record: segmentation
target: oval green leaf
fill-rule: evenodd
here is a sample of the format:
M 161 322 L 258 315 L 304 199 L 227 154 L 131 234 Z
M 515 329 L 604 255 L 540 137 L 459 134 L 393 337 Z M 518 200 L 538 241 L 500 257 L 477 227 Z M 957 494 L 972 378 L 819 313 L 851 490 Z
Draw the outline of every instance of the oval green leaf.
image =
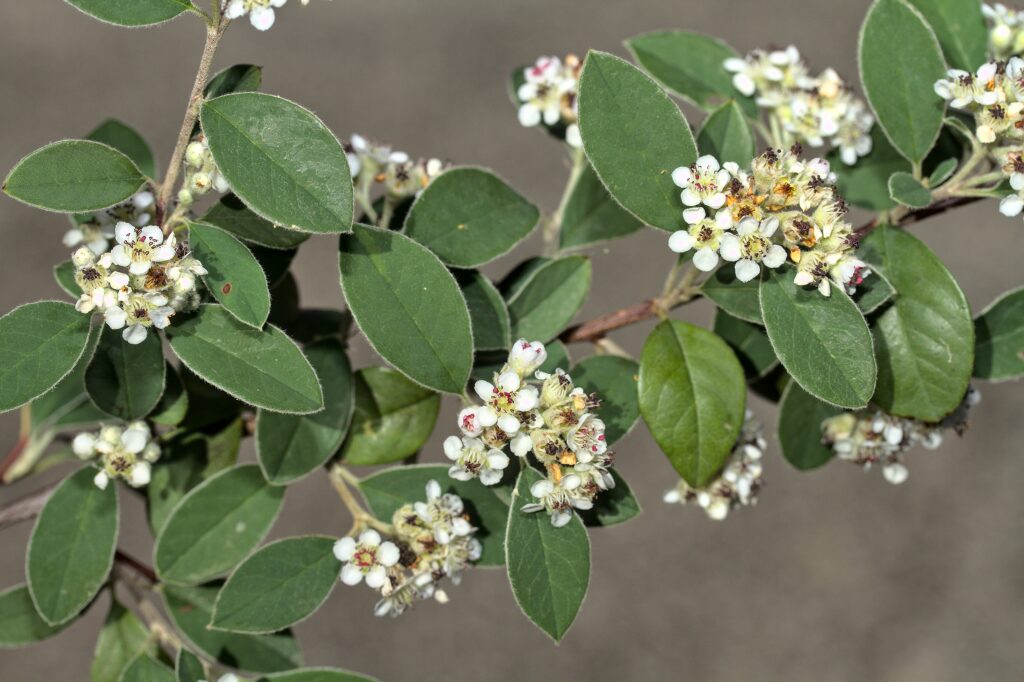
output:
M 12 170 L 4 182 L 3 189 L 9 196 L 34 207 L 50 211 L 80 213 L 103 209 L 126 200 L 136 193 L 145 184 L 145 177 L 131 159 L 110 146 L 88 140 L 62 140 L 43 147 L 22 159 Z
M 121 152 L 131 159 L 143 174 L 151 178 L 156 177 L 156 161 L 152 150 L 146 141 L 135 129 L 116 119 L 111 118 L 106 120 L 86 136 L 86 139 L 108 145 Z
M 27 585 L 21 584 L 7 589 L 0 593 L 0 648 L 18 647 L 44 640 L 62 631 L 71 622 L 56 626 L 51 626 L 39 616 L 33 603 Z
M 679 191 L 670 175 L 675 168 L 689 165 L 696 160 L 697 152 L 691 131 L 678 108 L 661 87 L 633 65 L 608 53 L 590 51 L 579 84 L 580 127 L 586 153 L 595 171 L 612 196 L 633 215 L 650 225 L 674 232 L 683 225 Z
M 784 367 L 806 391 L 827 402 L 846 408 L 857 409 L 867 405 L 874 391 L 878 372 L 872 350 L 871 334 L 862 314 L 850 298 L 838 287 L 833 287 L 830 297 L 823 296 L 814 288 L 801 287 L 794 283 L 792 269 L 770 271 L 760 288 L 760 299 L 766 331 L 776 354 Z
M 252 92 L 225 95 L 205 102 L 201 112 L 201 124 L 218 167 L 230 184 L 234 193 L 253 211 L 272 222 L 308 232 L 337 233 L 350 231 L 353 213 L 352 183 L 344 150 L 329 129 L 310 111 L 283 98 Z
M 761 314 L 759 295 L 760 278 L 756 278 L 744 283 L 735 278 L 734 268 L 721 267 L 705 280 L 701 287 L 701 291 L 721 309 L 732 316 L 757 325 L 763 325 Z
M 738 104 L 734 101 L 729 101 L 710 113 L 703 123 L 697 135 L 697 146 L 701 154 L 710 154 L 721 162 L 735 162 L 742 168 L 748 167 L 755 154 L 755 140 L 751 128 Z
M 199 223 L 189 223 L 189 244 L 195 256 L 203 265 L 208 272 L 203 277 L 204 282 L 217 301 L 241 322 L 259 328 L 265 324 L 269 315 L 271 302 L 266 276 L 260 264 L 246 246 L 228 232 L 211 225 Z
M 249 210 L 237 197 L 229 194 L 213 205 L 202 218 L 201 222 L 218 227 L 232 234 L 245 242 L 271 249 L 289 250 L 295 248 L 310 238 L 308 234 L 276 225 Z
M 219 593 L 210 625 L 212 629 L 257 634 L 267 634 L 287 628 L 307 618 L 315 612 L 327 598 L 337 582 L 341 565 L 333 553 L 334 538 L 320 536 L 303 536 L 283 539 L 264 546 L 245 560 L 230 577 Z
M 152 654 L 156 651 L 155 641 L 150 638 L 149 630 L 136 616 L 113 597 L 105 620 L 98 637 L 90 673 L 90 682 L 118 682 L 124 669 L 138 656 L 145 653 Z
M 783 392 L 779 405 L 778 425 L 777 429 L 782 453 L 786 460 L 797 469 L 804 471 L 814 469 L 824 465 L 834 457 L 834 450 L 822 444 L 822 421 L 843 412 L 843 410 L 820 400 L 806 392 L 794 382 L 790 382 Z
M 629 235 L 643 228 L 643 222 L 621 207 L 610 195 L 588 162 L 580 172 L 578 177 L 574 183 L 562 214 L 560 233 L 560 245 L 562 249 L 580 248 Z
M 308 347 L 306 353 L 323 385 L 325 410 L 312 415 L 291 415 L 262 411 L 257 413 L 255 441 L 259 464 L 267 481 L 276 485 L 284 485 L 300 479 L 324 464 L 340 448 L 352 417 L 354 402 L 354 378 L 346 353 L 340 342 L 333 340 L 324 340 Z
M 610 490 L 602 491 L 597 498 L 592 509 L 578 512 L 581 519 L 587 527 L 606 527 L 624 523 L 640 515 L 641 509 L 639 502 L 626 482 L 613 468 L 610 473 L 615 482 L 615 486 Z
M 571 256 L 545 262 L 531 273 L 508 300 L 508 307 L 514 338 L 525 338 L 546 342 L 554 338 L 570 323 L 585 301 L 589 292 L 592 273 L 591 261 L 582 256 Z
M 1002 381 L 1019 377 L 1024 375 L 1024 288 L 1017 288 L 1004 294 L 991 303 L 975 320 L 976 344 L 976 354 L 973 375 L 990 381 Z
M 277 516 L 283 502 L 284 488 L 268 485 L 256 465 L 244 465 L 226 470 L 212 477 L 187 493 L 171 513 L 158 535 L 154 549 L 154 567 L 163 581 L 175 584 L 194 585 L 225 574 L 255 548 L 266 535 Z
M 206 675 L 201 662 L 197 656 L 183 647 L 179 650 L 176 662 L 175 671 L 177 682 L 205 682 Z
M 166 366 L 159 334 L 150 333 L 141 344 L 130 344 L 124 341 L 120 331 L 104 326 L 96 351 L 86 370 L 84 379 L 86 391 L 94 404 L 105 413 L 126 421 L 140 419 L 150 413 L 156 406 L 164 392 Z
M 754 380 L 765 377 L 779 362 L 763 327 L 737 318 L 720 309 L 715 312 L 713 331 L 731 346 L 742 366 L 747 380 Z
M 501 179 L 489 171 L 478 168 L 464 167 L 451 169 L 433 180 L 413 204 L 404 225 L 404 232 L 410 237 L 430 249 L 447 265 L 458 267 L 477 267 L 509 251 L 532 231 L 540 218 L 539 210 Z
M 117 485 L 110 485 L 102 491 L 92 482 L 96 472 L 92 467 L 84 467 L 66 478 L 52 494 L 36 521 L 28 546 L 26 569 L 29 589 L 38 614 L 50 625 L 58 625 L 75 617 L 92 599 L 106 580 L 112 566 L 119 528 Z
M 204 95 L 206 99 L 212 99 L 224 95 L 239 92 L 251 92 L 258 91 L 262 82 L 262 67 L 249 64 L 236 64 L 219 72 L 211 78 L 204 89 Z
M 641 355 L 639 390 L 640 412 L 651 433 L 678 473 L 693 487 L 703 487 L 716 476 L 733 450 L 744 420 L 746 387 L 742 368 L 729 346 L 712 332 L 683 322 L 668 320 L 659 324 L 647 339 Z
M 511 344 L 510 322 L 507 307 L 500 293 L 493 283 L 478 271 L 468 270 L 459 270 L 454 273 L 470 313 L 475 349 L 476 351 L 508 348 Z
M 347 671 L 331 668 L 308 668 L 269 676 L 261 678 L 256 682 L 377 682 L 376 679 Z
M 219 389 L 251 405 L 274 411 L 299 414 L 313 413 L 323 409 L 322 391 L 316 375 L 308 361 L 293 341 L 273 325 L 261 331 L 244 325 L 219 305 L 205 304 L 193 316 L 169 326 L 166 331 L 172 349 L 190 370 Z
M 468 381 L 473 359 L 473 341 L 469 311 L 454 277 L 431 252 L 405 235 L 357 224 L 351 234 L 342 236 L 340 242 L 340 265 L 342 289 L 356 322 L 372 346 L 385 360 L 414 381 L 430 388 L 450 393 L 460 393 Z
M 982 11 L 982 3 L 968 2 L 961 0 L 908 0 L 923 16 L 935 33 L 950 67 L 973 72 L 987 60 L 989 35 Z
M 148 655 L 142 654 L 131 661 L 119 678 L 119 682 L 176 682 L 174 672 L 169 668 Z
M 900 171 L 892 174 L 888 181 L 888 187 L 891 198 L 897 203 L 914 208 L 925 208 L 933 202 L 931 192 L 909 173 Z
M 166 21 L 194 8 L 189 0 L 65 0 L 70 4 L 85 13 L 104 22 L 125 26 L 146 26 Z
M 639 417 L 638 387 L 639 377 L 639 364 L 633 360 L 617 356 L 605 355 L 586 358 L 571 369 L 571 377 L 576 385 L 583 388 L 587 393 L 597 393 L 601 400 L 601 406 L 597 411 L 598 416 L 603 420 L 606 426 L 606 442 L 611 446 L 631 431 Z

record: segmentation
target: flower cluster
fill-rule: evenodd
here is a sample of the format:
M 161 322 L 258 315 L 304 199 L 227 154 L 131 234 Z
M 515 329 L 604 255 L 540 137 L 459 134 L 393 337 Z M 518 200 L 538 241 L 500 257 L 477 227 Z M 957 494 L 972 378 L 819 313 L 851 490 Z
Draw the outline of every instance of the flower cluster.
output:
M 702 488 L 694 488 L 684 480 L 680 480 L 677 486 L 664 494 L 663 501 L 669 504 L 695 504 L 703 508 L 709 519 L 724 520 L 731 509 L 756 504 L 758 493 L 763 486 L 761 462 L 766 445 L 761 425 L 753 419 L 752 413 L 748 410 L 740 437 L 722 471 L 717 478 Z
M 126 201 L 90 215 L 74 217 L 75 226 L 64 235 L 63 244 L 72 249 L 83 245 L 88 246 L 97 257 L 107 251 L 114 236 L 115 225 L 120 222 L 126 222 L 138 227 L 149 225 L 152 218 L 152 212 L 155 206 L 155 197 L 151 191 L 141 191 Z
M 796 267 L 795 282 L 800 285 L 815 285 L 823 296 L 830 296 L 832 281 L 852 294 L 860 282 L 870 273 L 865 264 L 853 255 L 857 245 L 850 223 L 845 220 L 847 206 L 834 187 L 834 175 L 824 159 L 801 160 L 799 144 L 787 151 L 769 149 L 755 159 L 749 171 L 740 169 L 736 163 L 720 164 L 713 156 L 701 156 L 692 166 L 676 168 L 672 175 L 673 181 L 682 189 L 683 217 L 689 228 L 674 232 L 669 239 L 669 248 L 680 254 L 694 249 L 693 266 L 703 271 L 713 270 L 721 259 L 735 263 L 736 278 L 744 283 L 758 276 L 762 267 L 779 268 L 789 259 Z
M 929 423 L 918 420 L 897 417 L 876 409 L 868 409 L 855 412 L 847 412 L 825 420 L 822 424 L 822 442 L 833 451 L 838 458 L 861 466 L 866 470 L 876 463 L 880 463 L 884 478 L 892 484 L 901 484 L 907 479 L 909 472 L 903 460 L 906 452 L 918 444 L 930 450 L 936 449 L 942 444 L 944 431 L 952 430 L 959 435 L 966 430 L 969 409 L 980 402 L 980 393 L 971 386 L 958 408 L 938 423 Z
M 447 168 L 447 164 L 436 158 L 413 160 L 407 153 L 393 150 L 390 146 L 373 143 L 355 133 L 344 146 L 352 178 L 357 185 L 361 179 L 367 185 L 373 181 L 382 184 L 388 197 L 396 202 L 416 196 Z
M 481 557 L 482 546 L 474 536 L 477 529 L 470 524 L 461 498 L 453 494 L 442 494 L 440 484 L 431 480 L 426 487 L 427 501 L 401 506 L 393 515 L 390 536 L 386 541 L 377 530 L 364 530 L 358 538 L 344 537 L 335 543 L 334 554 L 343 563 L 340 578 L 346 585 L 356 585 L 364 581 L 371 588 L 380 591 L 382 598 L 375 607 L 375 615 L 401 615 L 414 601 L 432 598 L 444 604 L 449 598 L 438 586 L 446 576 L 456 585 L 460 582 L 462 573 Z
M 118 222 L 114 230 L 117 244 L 113 249 L 98 256 L 88 247 L 80 247 L 72 256 L 76 282 L 82 291 L 75 308 L 84 314 L 100 311 L 110 329 L 121 330 L 123 339 L 130 344 L 143 343 L 150 327 L 161 329 L 167 326 L 175 312 L 194 309 L 200 303 L 196 287 L 196 277 L 207 273 L 200 263 L 189 254 L 185 244 L 177 242 L 173 232 L 165 238 L 161 228 L 151 225 L 140 228 L 126 222 Z
M 519 104 L 518 115 L 520 124 L 526 127 L 534 127 L 541 124 L 556 132 L 564 132 L 565 141 L 574 148 L 580 148 L 582 144 L 578 123 L 578 83 L 583 64 L 579 58 L 570 54 L 564 61 L 554 56 L 544 56 L 537 59 L 534 65 L 523 69 L 523 81 L 516 91 L 516 98 Z
M 161 452 L 159 445 L 153 438 L 149 427 L 144 421 L 136 421 L 123 426 L 104 426 L 97 432 L 81 432 L 72 440 L 72 452 L 82 460 L 95 460 L 100 469 L 94 479 L 95 486 L 105 490 L 111 478 L 121 478 L 133 487 L 143 487 L 149 483 L 151 476 L 151 464 L 159 459 Z
M 1014 57 L 1005 62 L 987 62 L 974 73 L 950 68 L 946 78 L 938 80 L 934 85 L 936 94 L 948 101 L 950 107 L 974 115 L 976 140 L 987 146 L 991 156 L 1008 178 L 1013 192 L 1000 201 L 1000 212 L 1007 216 L 1016 216 L 1024 210 L 1024 59 Z
M 205 135 L 199 134 L 196 139 L 189 143 L 184 154 L 185 174 L 181 190 L 178 195 L 179 204 L 183 207 L 190 206 L 197 198 L 207 194 L 212 190 L 222 193 L 230 191 L 230 185 L 224 176 L 220 173 L 209 147 Z
M 480 379 L 473 388 L 484 404 L 464 408 L 457 417 L 462 436 L 449 437 L 444 444 L 445 455 L 453 462 L 448 474 L 459 480 L 478 478 L 485 486 L 498 483 L 510 461 L 504 450 L 506 444 L 513 454 L 525 460 L 531 452 L 548 476 L 531 487 L 531 494 L 537 501 L 523 506 L 523 512 L 546 511 L 557 528 L 571 521 L 573 509 L 589 510 L 600 492 L 615 487 L 609 470 L 614 459 L 605 439 L 605 424 L 595 413 L 601 402 L 595 394 L 587 395 L 561 368 L 552 373 L 538 371 L 548 357 L 543 343 L 519 339 L 513 346 L 507 361 L 491 382 Z
M 1003 59 L 1024 53 L 1024 12 L 1009 8 L 999 2 L 993 5 L 982 4 L 982 11 L 989 24 L 989 49 L 997 59 Z
M 846 84 L 832 68 L 827 69 L 817 76 L 811 76 L 796 47 L 790 45 L 787 49 L 771 51 L 755 50 L 743 58 L 729 58 L 724 63 L 724 67 L 733 74 L 733 85 L 745 96 L 756 96 L 757 105 L 767 112 L 771 129 L 781 136 L 779 142 L 785 145 L 797 143 L 818 147 L 828 144 L 839 149 L 841 159 L 848 165 L 856 164 L 858 158 L 869 154 L 872 148 L 871 130 L 875 121 L 864 101 L 855 96 Z
M 225 17 L 229 19 L 237 19 L 247 14 L 253 27 L 262 32 L 272 27 L 276 19 L 275 8 L 281 8 L 288 0 L 223 0 L 222 6 Z M 303 0 L 304 5 L 308 0 Z

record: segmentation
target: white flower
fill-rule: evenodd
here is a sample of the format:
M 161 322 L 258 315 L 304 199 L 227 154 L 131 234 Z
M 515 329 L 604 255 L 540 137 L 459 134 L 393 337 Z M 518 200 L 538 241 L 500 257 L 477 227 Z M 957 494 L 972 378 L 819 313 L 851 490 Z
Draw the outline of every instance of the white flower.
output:
M 274 24 L 275 18 L 274 8 L 281 8 L 288 0 L 227 0 L 224 9 L 224 15 L 229 19 L 236 19 L 248 12 L 251 24 L 258 30 L 263 31 L 267 30 Z
M 742 282 L 748 282 L 759 275 L 761 263 L 770 268 L 777 268 L 786 261 L 786 250 L 780 245 L 771 243 L 770 238 L 778 228 L 779 220 L 773 216 L 759 222 L 751 218 L 743 218 L 737 227 L 737 234 L 724 234 L 721 240 L 720 251 L 722 258 L 736 263 L 736 278 Z
M 108 474 L 104 471 L 99 471 L 95 476 L 93 480 L 95 486 L 101 490 L 105 490 L 108 486 L 109 482 L 109 478 Z
M 488 449 L 483 442 L 475 438 L 451 436 L 444 441 L 443 447 L 445 455 L 455 463 L 449 469 L 449 476 L 457 480 L 467 481 L 478 477 L 482 484 L 489 486 L 499 483 L 503 474 L 503 470 L 508 466 L 510 459 L 502 451 L 492 448 Z
M 1004 216 L 1011 217 L 1019 215 L 1024 208 L 1024 201 L 1019 194 L 1012 194 L 1002 198 L 999 205 L 999 210 Z
M 455 538 L 466 537 L 472 534 L 475 529 L 464 516 L 464 505 L 462 500 L 459 496 L 452 494 L 442 494 L 439 482 L 432 480 L 426 485 L 427 501 L 414 503 L 413 508 L 418 516 L 432 531 L 436 541 L 443 545 L 447 545 Z
M 358 541 L 350 537 L 343 537 L 335 543 L 333 550 L 336 558 L 344 564 L 340 574 L 341 581 L 347 585 L 354 586 L 365 580 L 366 584 L 373 589 L 379 589 L 384 585 L 387 577 L 387 569 L 396 564 L 401 556 L 397 546 L 389 541 L 382 542 L 380 534 L 373 530 L 366 530 L 360 534 Z
M 519 123 L 525 127 L 532 127 L 543 123 L 549 126 L 557 124 L 562 119 L 562 104 L 563 96 L 572 91 L 575 86 L 574 80 L 565 76 L 562 62 L 558 57 L 539 57 L 534 65 L 524 70 L 524 82 L 517 90 L 517 98 L 521 102 L 518 112 Z
M 514 343 L 510 352 L 507 363 L 507 367 L 521 376 L 525 376 L 532 373 L 545 363 L 547 356 L 545 345 L 538 341 L 529 342 L 525 339 L 521 338 Z
M 702 204 L 713 209 L 721 208 L 726 203 L 726 196 L 724 192 L 730 180 L 730 174 L 727 169 L 722 169 L 717 159 L 710 155 L 706 155 L 697 159 L 695 163 L 688 167 L 680 167 L 675 169 L 672 174 L 673 182 L 682 189 L 681 198 L 684 205 L 690 207 L 695 207 Z
M 96 438 L 94 434 L 85 432 L 76 435 L 72 442 L 72 450 L 75 455 L 83 459 L 88 459 L 94 456 L 96 452 L 95 448 L 96 442 Z
M 477 381 L 474 386 L 475 392 L 486 404 L 479 408 L 478 414 L 482 424 L 492 420 L 492 416 L 498 427 L 508 435 L 514 435 L 519 431 L 521 424 L 516 413 L 531 411 L 539 404 L 539 393 L 534 386 L 523 385 L 520 375 L 512 371 L 505 371 L 496 378 L 496 385 L 484 380 Z
M 731 212 L 728 208 L 717 211 L 713 220 L 707 218 L 704 207 L 695 207 L 684 210 L 684 220 L 692 226 L 687 230 L 676 231 L 669 237 L 669 248 L 674 252 L 683 253 L 695 248 L 693 263 L 699 270 L 707 272 L 713 270 L 719 262 L 718 252 L 722 235 L 734 225 Z
M 544 510 L 550 515 L 551 524 L 555 527 L 563 527 L 571 521 L 573 508 L 584 510 L 592 508 L 592 501 L 572 495 L 582 484 L 582 478 L 576 474 L 569 474 L 556 483 L 546 479 L 536 481 L 530 488 L 531 495 L 539 502 L 526 504 L 521 509 L 525 514 Z
M 467 436 L 475 437 L 480 435 L 484 429 L 494 425 L 497 421 L 498 416 L 496 412 L 488 407 L 484 406 L 474 406 L 463 409 L 459 414 L 457 419 L 460 430 Z
M 830 269 L 829 273 L 834 282 L 838 285 L 844 288 L 847 294 L 851 295 L 855 293 L 856 289 L 871 272 L 870 268 L 863 261 L 853 256 L 845 256 Z
M 566 435 L 566 442 L 570 450 L 575 453 L 579 462 L 588 463 L 596 456 L 604 454 L 607 450 L 607 445 L 605 433 L 605 423 L 595 415 L 587 413 L 583 415 L 575 426 L 569 429 Z
M 113 263 L 119 266 L 128 268 L 132 275 L 146 275 L 153 262 L 166 262 L 175 256 L 175 247 L 173 234 L 165 242 L 162 230 L 155 226 L 148 226 L 140 229 L 126 222 L 119 222 L 115 228 L 115 237 L 118 243 L 111 252 Z

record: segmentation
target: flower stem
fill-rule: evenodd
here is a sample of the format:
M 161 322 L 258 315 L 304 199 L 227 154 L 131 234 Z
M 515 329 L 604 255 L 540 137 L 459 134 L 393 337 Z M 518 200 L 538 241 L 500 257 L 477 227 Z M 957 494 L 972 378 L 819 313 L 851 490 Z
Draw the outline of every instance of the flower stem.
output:
M 558 250 L 559 236 L 565 211 L 574 188 L 586 165 L 586 159 L 583 149 L 570 147 L 571 170 L 556 211 L 545 224 L 543 232 L 544 248 L 544 255 L 554 255 Z
M 369 527 L 388 534 L 394 533 L 391 525 L 378 520 L 365 510 L 356 497 L 351 487 L 358 487 L 359 479 L 340 464 L 336 464 L 329 470 L 329 478 L 346 508 L 353 517 L 353 524 L 347 535 L 355 535 L 365 528 Z

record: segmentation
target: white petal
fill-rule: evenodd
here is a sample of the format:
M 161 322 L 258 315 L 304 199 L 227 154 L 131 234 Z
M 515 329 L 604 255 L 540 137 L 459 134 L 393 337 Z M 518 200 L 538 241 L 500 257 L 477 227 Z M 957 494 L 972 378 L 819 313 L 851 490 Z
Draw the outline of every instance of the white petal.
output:
M 365 579 L 367 586 L 374 589 L 378 589 L 383 586 L 387 578 L 386 569 L 382 566 L 375 566 L 367 572 Z
M 764 265 L 770 268 L 776 268 L 780 266 L 785 262 L 787 255 L 785 248 L 778 244 L 774 244 L 769 249 L 763 260 Z
M 113 263 L 122 267 L 128 267 L 131 263 L 130 252 L 128 248 L 122 245 L 116 245 L 111 252 L 111 258 Z
M 748 259 L 744 259 L 737 262 L 735 267 L 737 279 L 742 282 L 748 282 L 757 276 L 760 271 L 760 266 L 754 261 Z
M 461 454 L 463 447 L 462 439 L 456 436 L 450 436 L 444 441 L 443 446 L 444 454 L 451 460 L 457 460 Z
M 558 511 L 551 515 L 551 522 L 554 527 L 563 527 L 571 521 L 572 517 L 572 513 L 568 511 Z
M 668 247 L 674 252 L 679 253 L 683 253 L 690 250 L 694 244 L 694 238 L 685 230 L 680 230 L 673 233 L 668 240 Z
M 125 326 L 127 319 L 127 315 L 120 307 L 114 306 L 110 306 L 104 312 L 105 323 L 112 329 L 120 329 Z
M 539 398 L 536 390 L 529 390 L 525 388 L 517 392 L 514 406 L 517 411 L 524 412 L 534 409 L 538 405 Z
M 704 204 L 709 207 L 715 209 L 721 208 L 726 202 L 726 195 L 720 192 L 704 200 Z
M 719 261 L 719 257 L 716 251 L 708 247 L 704 247 L 696 251 L 693 257 L 693 262 L 696 268 L 704 272 L 709 272 L 715 268 Z
M 489 406 L 482 406 L 477 409 L 477 422 L 483 427 L 487 427 L 494 426 L 498 420 L 498 413 Z
M 352 586 L 359 584 L 363 579 L 363 573 L 358 567 L 350 563 L 346 563 L 342 568 L 340 576 L 342 582 L 347 585 Z
M 522 104 L 518 111 L 518 119 L 521 125 L 525 127 L 533 127 L 537 125 L 541 122 L 541 113 L 539 108 L 532 103 Z
M 771 237 L 776 231 L 779 225 L 779 221 L 777 217 L 773 216 L 762 221 L 759 227 L 761 234 L 766 237 Z
M 552 493 L 554 489 L 554 485 L 547 479 L 544 479 L 537 481 L 531 486 L 530 491 L 533 497 L 540 499 Z
M 275 21 L 275 13 L 273 8 L 268 7 L 254 7 L 250 12 L 250 21 L 254 28 L 261 31 L 265 31 L 272 27 Z
M 749 216 L 742 219 L 737 226 L 737 233 L 740 235 L 745 235 L 750 234 L 758 230 L 758 222 Z
M 149 462 L 143 461 L 137 461 L 132 467 L 128 480 L 129 484 L 134 487 L 141 487 L 147 485 L 151 479 L 151 466 Z
M 129 285 L 130 279 L 126 273 L 120 272 L 115 272 L 108 275 L 107 282 L 109 286 L 115 289 L 121 289 Z
M 511 439 L 510 444 L 510 448 L 513 454 L 519 457 L 523 457 L 527 455 L 532 448 L 532 440 L 528 433 L 520 433 Z
M 359 543 L 364 545 L 376 547 L 381 544 L 381 537 L 377 531 L 369 529 L 362 532 L 359 537 Z
M 497 384 L 500 390 L 510 392 L 515 392 L 521 387 L 521 378 L 516 372 L 505 372 L 498 377 Z
M 693 208 L 688 208 L 683 211 L 683 217 L 685 222 L 691 225 L 698 223 L 706 217 L 706 210 L 702 207 L 691 207 Z
M 242 16 L 245 12 L 243 0 L 231 0 L 225 9 L 224 16 L 229 19 L 236 19 Z
M 168 244 L 164 244 L 156 248 L 152 253 L 151 260 L 155 262 L 164 262 L 173 258 L 176 254 L 176 250 L 174 246 Z
M 126 244 L 130 240 L 134 241 L 136 234 L 136 228 L 128 222 L 121 221 L 116 224 L 115 229 L 115 238 L 119 244 Z
M 481 400 L 488 401 L 492 398 L 495 388 L 493 384 L 484 380 L 478 380 L 474 385 L 474 391 Z
M 144 275 L 148 273 L 151 266 L 150 262 L 146 261 L 132 261 L 129 266 L 129 272 L 134 275 Z
M 672 180 L 679 188 L 688 188 L 692 179 L 692 173 L 689 167 L 683 166 L 675 169 L 672 173 Z
M 1024 199 L 1017 195 L 1010 195 L 1005 197 L 1000 201 L 999 210 L 1004 216 L 1013 217 L 1019 215 L 1024 208 Z
M 731 211 L 727 210 L 719 210 L 715 216 L 715 222 L 716 226 L 723 230 L 730 229 L 733 225 L 733 219 Z
M 701 197 L 694 190 L 687 186 L 681 193 L 681 200 L 685 206 L 698 206 L 701 202 Z
M 696 165 L 700 168 L 710 172 L 714 172 L 719 171 L 720 165 L 717 159 L 712 155 L 703 155 L 696 160 Z
M 139 230 L 139 238 L 144 240 L 152 246 L 158 245 L 163 242 L 163 234 L 160 228 L 155 226 L 147 226 Z
M 134 324 L 123 330 L 122 335 L 123 340 L 132 345 L 137 345 L 141 343 L 146 339 L 148 332 L 144 325 Z
M 518 419 L 511 415 L 501 415 L 497 421 L 497 426 L 508 435 L 515 435 L 520 429 L 521 425 Z
M 381 565 L 387 567 L 395 565 L 398 561 L 400 557 L 400 552 L 397 546 L 393 543 L 389 541 L 381 544 L 378 554 L 378 559 Z
M 123 432 L 121 436 L 121 441 L 124 449 L 133 454 L 138 454 L 145 448 L 151 435 L 146 427 L 130 427 Z
M 487 462 L 489 467 L 496 470 L 503 470 L 509 465 L 510 461 L 507 455 L 499 450 L 493 449 L 487 454 Z
M 96 440 L 94 434 L 85 432 L 76 435 L 72 442 L 72 449 L 75 455 L 81 458 L 87 458 L 92 456 L 95 452 L 95 444 Z
M 96 474 L 93 481 L 97 488 L 104 490 L 107 488 L 109 481 L 109 476 L 105 471 L 101 471 Z
M 741 256 L 741 247 L 738 239 L 735 235 L 727 234 L 722 236 L 719 246 L 719 252 L 722 258 L 728 261 L 737 261 Z

